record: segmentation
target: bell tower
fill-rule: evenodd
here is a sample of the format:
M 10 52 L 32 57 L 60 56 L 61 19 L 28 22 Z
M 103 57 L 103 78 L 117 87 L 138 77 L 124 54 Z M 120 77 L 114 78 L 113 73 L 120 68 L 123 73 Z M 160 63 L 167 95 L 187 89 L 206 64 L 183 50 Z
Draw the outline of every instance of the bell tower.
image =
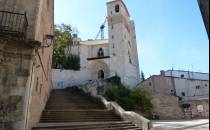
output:
M 115 0 L 107 3 L 108 19 L 108 28 L 110 47 L 110 54 L 111 58 L 110 63 L 110 72 L 111 76 L 117 75 L 122 78 L 121 79 L 123 83 L 128 85 L 131 86 L 135 86 L 139 81 L 139 70 L 138 57 L 136 41 L 134 21 L 130 20 L 130 15 L 126 6 L 123 0 Z

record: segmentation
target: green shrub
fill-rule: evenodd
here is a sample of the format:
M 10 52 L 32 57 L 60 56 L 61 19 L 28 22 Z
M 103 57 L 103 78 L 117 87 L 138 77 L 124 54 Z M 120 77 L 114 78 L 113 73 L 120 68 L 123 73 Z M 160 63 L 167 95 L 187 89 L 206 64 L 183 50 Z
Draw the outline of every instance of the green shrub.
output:
M 122 97 L 118 98 L 116 102 L 123 108 L 128 111 L 134 110 L 134 109 L 136 105 L 134 101 L 129 97 Z
M 81 69 L 80 68 L 80 57 L 76 55 L 70 54 L 70 55 L 65 57 L 65 63 L 63 65 L 64 69 L 77 70 Z
M 108 81 L 112 83 L 112 85 L 122 86 L 120 85 L 122 85 L 121 80 L 119 76 L 115 76 L 108 79 Z
M 153 106 L 150 100 L 146 97 L 146 93 L 136 89 L 132 90 L 127 87 L 120 82 L 120 85 L 119 84 L 119 82 L 115 82 L 116 80 L 118 78 L 114 77 L 112 81 L 111 79 L 112 85 L 115 85 L 113 88 L 106 91 L 104 96 L 110 101 L 115 101 L 126 110 L 131 110 L 140 109 L 142 111 L 146 111 L 151 110 Z M 117 84 L 118 84 L 117 87 L 116 84 Z M 113 80 L 114 82 L 112 82 Z
M 118 97 L 117 96 L 115 89 L 110 89 L 105 92 L 105 97 L 108 99 L 106 100 L 112 101 L 116 101 L 114 100 Z

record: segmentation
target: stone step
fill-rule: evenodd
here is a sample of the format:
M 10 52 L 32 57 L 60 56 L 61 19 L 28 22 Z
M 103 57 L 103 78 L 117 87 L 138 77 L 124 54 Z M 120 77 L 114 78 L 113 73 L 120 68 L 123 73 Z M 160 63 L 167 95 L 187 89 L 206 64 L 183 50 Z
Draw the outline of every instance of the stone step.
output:
M 38 126 L 32 130 L 46 130 L 44 129 L 49 130 L 141 130 L 141 129 L 129 122 L 106 122 L 100 123 L 102 122 L 97 122 L 93 123 L 95 122 L 89 123 L 86 122 L 82 123 L 78 122 L 74 124 L 71 123 L 71 124 L 62 125 L 62 122 L 59 126 L 59 124 L 49 125 L 46 124 L 45 126 Z M 43 123 L 42 125 L 44 125 Z
M 107 110 L 104 105 L 99 99 L 90 97 L 90 96 L 79 91 L 76 88 L 75 92 L 74 89 L 67 89 L 63 90 L 53 90 L 47 104 L 45 109 L 42 114 L 42 116 L 40 120 L 40 124 L 36 127 L 32 129 L 35 130 L 141 130 L 140 128 L 130 122 L 126 122 L 124 121 L 112 111 Z
M 56 123 L 60 122 L 58 123 L 67 122 L 82 122 L 80 123 L 85 122 L 96 122 L 97 120 L 97 122 L 112 121 L 122 121 L 119 119 L 87 119 L 81 120 L 83 119 L 79 119 L 77 120 L 40 120 L 40 123 Z

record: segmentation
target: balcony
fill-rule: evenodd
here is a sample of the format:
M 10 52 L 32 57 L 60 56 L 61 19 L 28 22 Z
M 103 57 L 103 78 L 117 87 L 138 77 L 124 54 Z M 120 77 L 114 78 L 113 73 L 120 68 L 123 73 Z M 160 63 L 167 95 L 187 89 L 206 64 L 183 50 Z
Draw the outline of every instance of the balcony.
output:
M 0 11 L 0 38 L 14 39 L 17 40 L 24 40 L 26 39 L 26 35 L 27 31 L 28 23 L 26 15 L 26 13 L 23 14 L 19 13 L 4 11 Z

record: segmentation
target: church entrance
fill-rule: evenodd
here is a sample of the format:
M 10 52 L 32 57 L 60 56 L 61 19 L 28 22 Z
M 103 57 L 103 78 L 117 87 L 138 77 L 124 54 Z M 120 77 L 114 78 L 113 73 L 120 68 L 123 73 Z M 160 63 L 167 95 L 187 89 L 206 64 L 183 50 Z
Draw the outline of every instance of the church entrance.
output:
M 104 71 L 103 70 L 99 70 L 98 75 L 98 79 L 104 79 Z

